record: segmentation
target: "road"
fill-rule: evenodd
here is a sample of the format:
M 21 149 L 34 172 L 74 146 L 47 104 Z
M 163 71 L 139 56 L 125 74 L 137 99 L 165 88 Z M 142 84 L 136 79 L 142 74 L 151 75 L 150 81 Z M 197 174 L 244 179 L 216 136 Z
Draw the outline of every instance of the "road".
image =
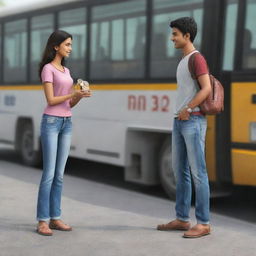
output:
M 66 169 L 66 175 L 79 178 L 84 181 L 86 180 L 108 185 L 115 187 L 137 192 L 141 194 L 148 195 L 160 198 L 161 199 L 170 200 L 160 185 L 158 186 L 144 186 L 124 181 L 124 175 L 123 168 L 110 165 L 92 162 L 73 158 L 69 158 Z M 229 196 L 211 199 L 211 212 L 228 216 L 252 223 L 256 223 L 256 188 L 252 187 L 235 187 L 232 194 Z M 19 156 L 12 150 L 8 150 L 0 145 L 0 160 L 10 161 L 16 163 L 21 164 Z M 169 207 L 168 203 L 166 208 L 162 208 L 154 215 L 155 210 L 153 209 L 147 213 L 140 210 L 137 213 L 148 214 L 155 217 L 169 217 Z M 112 204 L 112 195 L 109 199 L 103 198 L 101 203 L 107 206 Z M 124 203 L 118 206 L 119 199 L 113 200 L 117 205 L 116 207 L 123 210 L 128 210 Z M 133 210 L 136 212 L 136 206 L 132 205 Z M 69 191 L 70 194 L 75 193 L 75 189 L 74 191 Z M 136 203 L 134 200 L 132 204 Z
M 114 182 L 116 169 L 105 165 L 99 165 L 96 169 L 95 164 L 89 162 L 77 163 L 78 160 L 71 159 L 68 164 L 68 170 L 65 177 L 62 203 L 63 207 L 63 220 L 73 225 L 73 232 L 61 232 L 55 231 L 53 237 L 42 237 L 35 233 L 36 222 L 35 217 L 36 200 L 41 170 L 22 166 L 12 153 L 5 151 L 2 155 L 6 154 L 5 158 L 10 161 L 0 160 L 0 200 L 1 204 L 0 219 L 0 256 L 39 256 L 48 255 L 53 256 L 57 255 L 72 256 L 149 256 L 168 255 L 183 256 L 190 253 L 196 256 L 206 255 L 211 256 L 221 255 L 230 256 L 250 256 L 255 254 L 255 232 L 256 224 L 212 213 L 212 234 L 203 238 L 188 240 L 182 238 L 182 232 L 160 232 L 155 229 L 156 225 L 165 222 L 174 217 L 174 203 L 167 198 L 160 195 L 159 188 L 155 188 L 157 196 L 151 195 L 140 186 L 131 188 L 121 188 L 120 184 L 124 181 Z M 192 222 L 195 223 L 193 208 L 191 214 Z M 77 175 L 78 164 L 82 168 Z M 100 168 L 101 172 L 97 173 L 97 168 Z M 98 180 L 97 176 L 105 176 Z M 85 178 L 85 172 L 89 178 Z

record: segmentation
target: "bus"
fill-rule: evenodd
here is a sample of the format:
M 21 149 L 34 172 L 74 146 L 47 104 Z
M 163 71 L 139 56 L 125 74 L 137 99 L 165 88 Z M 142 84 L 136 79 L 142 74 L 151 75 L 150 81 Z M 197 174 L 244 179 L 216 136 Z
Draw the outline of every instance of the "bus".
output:
M 67 31 L 73 35 L 73 51 L 67 63 L 74 79 L 80 78 L 90 82 L 93 95 L 90 99 L 84 99 L 78 107 L 73 109 L 73 135 L 70 156 L 78 158 L 120 166 L 124 168 L 125 180 L 147 185 L 161 184 L 172 198 L 175 194 L 175 176 L 171 167 L 171 140 L 173 116 L 173 108 L 176 98 L 176 68 L 181 56 L 170 40 L 170 21 L 183 16 L 193 17 L 198 25 L 198 32 L 194 45 L 206 57 L 211 71 L 222 83 L 225 89 L 225 111 L 219 115 L 207 117 L 208 125 L 206 148 L 206 155 L 209 179 L 214 188 L 229 188 L 235 185 L 256 186 L 256 19 L 256 0 L 64 0 L 54 0 L 13 9 L 7 8 L 0 8 L 0 142 L 11 146 L 21 153 L 24 164 L 35 166 L 40 160 L 40 120 L 45 104 L 44 94 L 38 76 L 38 65 L 47 39 L 52 31 L 59 29 Z

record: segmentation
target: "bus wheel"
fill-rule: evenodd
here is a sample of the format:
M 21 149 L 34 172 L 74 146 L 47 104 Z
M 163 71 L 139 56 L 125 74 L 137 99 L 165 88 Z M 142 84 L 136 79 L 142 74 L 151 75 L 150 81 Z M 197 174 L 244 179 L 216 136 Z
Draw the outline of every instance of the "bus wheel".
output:
M 160 157 L 160 177 L 161 183 L 165 191 L 171 199 L 175 200 L 176 190 L 176 180 L 174 172 L 172 168 L 171 157 L 171 143 L 170 139 L 169 139 L 165 141 L 161 150 Z
M 39 151 L 35 151 L 34 148 L 34 137 L 32 125 L 30 123 L 26 123 L 22 128 L 20 136 L 20 153 L 22 160 L 22 161 L 25 165 L 32 166 L 39 166 L 41 163 L 41 153 L 39 149 Z

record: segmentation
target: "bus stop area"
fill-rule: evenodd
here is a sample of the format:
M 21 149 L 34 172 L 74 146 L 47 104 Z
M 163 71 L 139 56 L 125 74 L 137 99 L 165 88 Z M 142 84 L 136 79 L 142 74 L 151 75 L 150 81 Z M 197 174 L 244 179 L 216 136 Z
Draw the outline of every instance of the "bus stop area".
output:
M 67 255 L 74 256 L 78 255 L 99 256 L 137 256 L 150 255 L 154 256 L 171 255 L 203 255 L 248 256 L 255 255 L 256 248 L 255 239 L 256 225 L 235 219 L 215 214 L 212 214 L 212 234 L 198 239 L 182 239 L 182 231 L 168 232 L 162 232 L 155 229 L 156 225 L 167 222 L 166 216 L 174 216 L 174 202 L 164 199 L 129 191 L 119 188 L 113 188 L 109 185 L 99 184 L 95 182 L 81 181 L 76 177 L 66 175 L 64 179 L 64 193 L 62 202 L 63 208 L 63 220 L 74 227 L 72 232 L 54 231 L 53 237 L 46 237 L 38 235 L 35 230 L 36 226 L 35 214 L 36 200 L 41 171 L 37 169 L 26 167 L 11 162 L 0 161 L 0 256 L 7 256 Z M 131 202 L 141 200 L 141 205 L 145 201 L 144 208 L 150 203 L 155 204 L 156 213 L 162 205 L 170 209 L 163 218 L 150 216 L 150 214 L 141 214 L 104 205 L 100 200 L 106 198 L 112 188 L 115 194 L 114 201 L 129 193 Z M 90 200 L 80 200 L 80 198 L 90 198 L 95 198 L 95 204 Z M 91 190 L 91 188 L 100 189 L 104 191 L 99 193 Z M 125 199 L 124 204 L 128 207 L 130 202 Z M 194 215 L 193 209 L 190 216 Z

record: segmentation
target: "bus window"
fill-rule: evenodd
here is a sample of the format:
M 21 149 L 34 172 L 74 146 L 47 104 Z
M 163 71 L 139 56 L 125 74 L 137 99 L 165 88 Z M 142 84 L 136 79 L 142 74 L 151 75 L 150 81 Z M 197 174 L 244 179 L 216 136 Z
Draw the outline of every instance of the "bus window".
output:
M 234 53 L 235 51 L 236 33 L 237 16 L 238 10 L 238 0 L 229 0 L 228 3 L 226 11 L 225 30 L 224 52 L 223 53 L 223 65 L 222 63 L 223 70 L 229 70 L 229 71 L 233 70 L 234 64 Z
M 200 50 L 202 34 L 203 3 L 203 0 L 176 0 L 172 1 L 168 0 L 153 0 L 153 23 L 152 30 L 151 53 L 151 77 L 158 78 L 170 77 L 174 77 L 176 72 L 176 67 L 178 62 L 180 58 L 180 54 L 173 46 L 170 40 L 171 32 L 169 25 L 170 21 L 178 18 L 186 16 L 193 17 L 197 23 L 198 27 L 198 30 L 196 38 L 194 42 L 195 47 Z
M 11 83 L 26 82 L 27 78 L 27 22 L 28 21 L 25 19 L 20 20 L 6 23 L 4 27 L 5 34 L 4 37 L 4 75 L 3 73 L 5 83 Z
M 97 38 L 99 41 L 95 44 L 91 46 L 92 50 L 92 59 L 97 60 L 95 61 L 103 60 L 103 61 L 108 59 L 110 54 L 109 48 L 110 46 L 110 23 L 108 22 L 103 22 L 99 23 L 95 23 L 92 25 L 92 29 L 93 31 L 97 31 L 101 34 L 97 36 L 97 34 L 95 33 L 93 33 L 93 37 L 92 41 L 95 42 L 96 42 Z M 98 50 L 97 52 L 95 51 Z
M 256 4 L 256 0 L 248 0 L 247 2 L 246 13 L 245 28 L 244 33 L 243 48 L 243 52 L 242 65 L 243 69 L 256 69 L 256 29 L 255 22 Z
M 120 61 L 124 60 L 124 32 L 123 34 L 124 26 L 124 20 L 122 19 L 119 19 L 112 21 L 112 37 L 111 58 L 112 60 L 116 61 L 120 60 Z
M 30 78 L 32 82 L 37 82 L 39 81 L 38 70 L 38 66 L 40 61 L 49 36 L 53 31 L 54 29 L 54 18 L 52 14 L 47 14 L 49 15 L 44 15 L 36 17 L 31 18 L 31 47 L 30 54 L 31 58 L 30 69 Z
M 146 4 L 146 0 L 135 0 L 137 1 L 132 1 L 93 7 L 92 12 L 92 23 L 91 46 L 91 65 L 90 69 L 91 73 L 91 78 L 96 79 L 132 78 L 140 78 L 144 77 L 144 63 L 145 49 L 146 27 L 146 15 L 145 17 Z
M 73 78 L 79 78 L 86 79 L 85 74 L 85 70 L 86 48 L 86 31 L 87 27 L 86 22 L 86 8 L 81 8 L 77 9 L 63 11 L 60 12 L 58 22 L 59 29 L 63 30 L 69 33 L 73 36 L 72 48 L 72 52 L 70 56 L 67 60 L 67 66 L 71 69 Z

